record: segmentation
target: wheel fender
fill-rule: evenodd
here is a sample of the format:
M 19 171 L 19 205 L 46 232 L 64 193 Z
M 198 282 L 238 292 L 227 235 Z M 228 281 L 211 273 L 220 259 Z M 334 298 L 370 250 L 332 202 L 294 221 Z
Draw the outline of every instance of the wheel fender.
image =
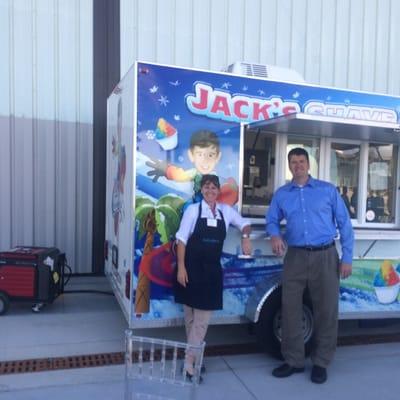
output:
M 248 301 L 246 305 L 245 312 L 246 317 L 252 322 L 257 323 L 263 306 L 268 299 L 272 294 L 276 290 L 281 286 L 282 278 L 282 271 L 276 272 L 270 275 L 256 286 Z

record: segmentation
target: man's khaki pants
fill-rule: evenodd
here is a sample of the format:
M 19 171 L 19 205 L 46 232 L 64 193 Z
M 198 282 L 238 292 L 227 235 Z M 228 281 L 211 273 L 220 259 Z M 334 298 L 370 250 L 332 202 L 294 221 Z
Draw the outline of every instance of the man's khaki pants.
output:
M 336 248 L 334 246 L 324 250 L 314 251 L 289 247 L 284 260 L 282 284 L 282 354 L 285 362 L 294 367 L 303 367 L 305 362 L 304 343 L 302 324 L 302 303 L 304 289 L 308 289 L 312 303 L 314 319 L 314 329 L 313 346 L 311 357 L 313 364 L 326 368 L 333 358 L 336 349 L 337 339 L 338 317 L 339 271 L 339 261 Z

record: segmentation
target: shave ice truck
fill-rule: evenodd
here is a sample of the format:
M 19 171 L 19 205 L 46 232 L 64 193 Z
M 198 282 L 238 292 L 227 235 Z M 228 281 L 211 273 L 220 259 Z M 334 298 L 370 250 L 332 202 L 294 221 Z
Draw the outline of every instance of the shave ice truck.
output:
M 352 319 L 400 317 L 400 230 L 399 189 L 400 97 L 311 85 L 301 82 L 280 81 L 228 72 L 222 73 L 141 62 L 136 62 L 115 88 L 108 99 L 106 236 L 105 251 L 106 273 L 131 328 L 172 326 L 183 323 L 182 307 L 173 300 L 172 283 L 176 261 L 174 238 L 184 208 L 190 203 L 199 201 L 196 188 L 205 168 L 198 159 L 203 156 L 208 157 L 208 169 L 219 176 L 221 183 L 220 201 L 237 208 L 240 213 L 252 221 L 253 256 L 249 258 L 241 256 L 240 232 L 230 227 L 223 250 L 222 263 L 224 274 L 224 309 L 213 314 L 212 324 L 254 323 L 257 337 L 266 350 L 273 354 L 280 354 L 280 323 L 282 259 L 273 255 L 265 229 L 265 215 L 275 190 L 291 178 L 287 163 L 287 153 L 294 147 L 304 147 L 309 153 L 312 176 L 332 182 L 340 193 L 348 209 L 355 232 L 353 274 L 340 285 L 340 318 Z M 313 313 L 309 297 L 304 293 L 304 340 L 307 348 L 313 333 Z M 202 156 L 195 153 L 199 134 L 203 130 L 214 137 L 213 152 L 203 146 Z M 258 71 L 263 73 L 263 66 L 258 65 Z

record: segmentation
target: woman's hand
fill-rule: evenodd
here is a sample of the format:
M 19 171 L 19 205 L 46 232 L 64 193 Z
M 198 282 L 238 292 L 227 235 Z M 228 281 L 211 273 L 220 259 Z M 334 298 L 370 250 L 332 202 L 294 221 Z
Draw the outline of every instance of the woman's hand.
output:
M 185 255 L 186 247 L 184 243 L 178 239 L 177 244 L 177 257 L 178 261 L 177 266 L 178 270 L 177 275 L 177 282 L 185 288 L 188 282 L 188 278 L 187 271 L 185 265 Z
M 185 288 L 188 282 L 188 277 L 187 272 L 185 266 L 181 266 L 180 268 L 178 265 L 177 281 Z
M 243 254 L 247 255 L 251 255 L 252 251 L 252 247 L 251 243 L 250 238 L 242 238 L 242 250 Z

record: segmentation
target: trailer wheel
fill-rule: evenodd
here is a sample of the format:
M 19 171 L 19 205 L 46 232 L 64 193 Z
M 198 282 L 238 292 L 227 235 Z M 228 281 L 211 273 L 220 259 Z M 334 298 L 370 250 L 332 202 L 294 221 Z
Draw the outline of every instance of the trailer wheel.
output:
M 282 338 L 281 331 L 281 289 L 274 291 L 263 306 L 257 323 L 256 324 L 256 334 L 257 340 L 263 349 L 265 351 L 274 357 L 282 360 L 281 347 L 281 342 Z M 314 325 L 312 309 L 310 301 L 305 297 L 303 300 L 303 328 L 305 351 L 306 358 L 310 355 Z
M 0 315 L 1 315 L 5 314 L 8 310 L 10 302 L 8 296 L 4 293 L 0 292 Z

